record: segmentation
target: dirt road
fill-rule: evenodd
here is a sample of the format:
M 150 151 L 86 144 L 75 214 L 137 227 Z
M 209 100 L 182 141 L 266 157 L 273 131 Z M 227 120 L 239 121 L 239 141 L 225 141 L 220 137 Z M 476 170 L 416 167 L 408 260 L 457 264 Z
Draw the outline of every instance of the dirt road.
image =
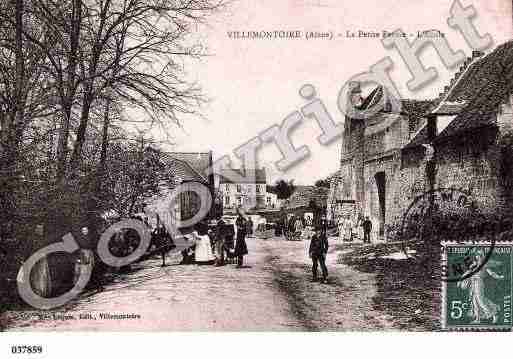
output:
M 336 253 L 328 253 L 328 267 L 330 271 L 330 284 L 311 283 L 310 263 L 307 254 L 308 241 L 289 242 L 277 239 L 247 239 L 250 254 L 246 258 L 246 265 L 238 270 L 233 264 L 222 267 L 190 265 L 178 265 L 179 256 L 170 259 L 171 265 L 162 268 L 158 259 L 146 261 L 135 266 L 132 272 L 118 277 L 100 293 L 86 294 L 69 305 L 67 309 L 49 313 L 44 318 L 37 316 L 38 312 L 9 312 L 4 314 L 9 324 L 8 330 L 56 331 L 190 331 L 264 331 L 327 330 L 374 330 L 393 329 L 391 318 L 373 309 L 372 301 L 377 291 L 373 274 L 362 273 L 341 264 L 336 264 Z

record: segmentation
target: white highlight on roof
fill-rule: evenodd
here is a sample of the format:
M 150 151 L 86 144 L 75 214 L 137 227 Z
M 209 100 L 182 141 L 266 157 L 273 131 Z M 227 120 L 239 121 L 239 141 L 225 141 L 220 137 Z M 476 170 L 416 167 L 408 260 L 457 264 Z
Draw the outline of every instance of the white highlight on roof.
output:
M 451 87 L 447 93 L 444 98 L 439 104 L 432 112 L 432 113 L 436 113 L 441 107 L 443 105 L 447 103 L 451 104 L 447 100 L 450 96 L 453 90 L 465 76 L 466 74 L 473 65 L 477 62 L 487 57 L 490 53 L 486 54 L 486 55 L 474 58 L 467 66 L 462 73 Z

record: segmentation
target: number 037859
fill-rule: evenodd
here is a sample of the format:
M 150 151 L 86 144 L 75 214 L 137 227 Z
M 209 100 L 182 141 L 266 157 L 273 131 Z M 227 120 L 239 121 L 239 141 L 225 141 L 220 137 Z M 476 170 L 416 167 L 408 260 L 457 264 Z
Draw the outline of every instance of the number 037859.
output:
M 11 350 L 12 354 L 42 354 L 43 352 L 43 347 L 40 345 L 13 345 L 12 347 L 11 345 Z

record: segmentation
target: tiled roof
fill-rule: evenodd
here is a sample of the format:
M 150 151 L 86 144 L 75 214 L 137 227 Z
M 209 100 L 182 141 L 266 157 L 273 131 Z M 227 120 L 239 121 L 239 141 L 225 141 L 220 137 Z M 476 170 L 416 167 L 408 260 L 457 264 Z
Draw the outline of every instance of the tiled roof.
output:
M 495 124 L 495 117 L 500 105 L 509 95 L 513 93 L 513 41 L 510 41 L 496 48 L 493 52 L 474 63 L 464 76 L 451 91 L 448 98 L 449 101 L 465 101 L 469 103 L 465 108 L 438 137 L 452 136 L 462 131 Z
M 267 183 L 266 172 L 265 168 L 260 169 L 248 169 L 244 170 L 238 169 L 225 169 L 221 170 L 218 174 L 220 178 L 220 183 L 235 183 L 230 179 L 233 178 L 242 177 L 239 183 L 254 183 L 265 184 Z M 232 174 L 232 176 L 229 175 Z
M 295 191 L 288 200 L 287 209 L 293 209 L 303 207 L 307 207 L 312 199 L 316 202 L 318 206 L 322 207 L 326 207 L 329 189 L 323 187 L 311 186 L 296 186 Z
M 401 99 L 400 102 L 401 109 L 401 113 L 406 115 L 413 116 L 421 116 L 427 113 L 433 108 L 435 104 L 435 100 L 423 100 L 405 99 Z M 359 109 L 365 109 L 370 108 L 376 105 L 381 102 L 384 94 L 383 87 L 378 85 L 363 101 Z M 382 112 L 387 113 L 383 109 Z
M 187 162 L 176 158 L 171 153 L 162 152 L 160 157 L 163 162 L 167 165 L 170 172 L 174 177 L 184 182 L 198 182 L 208 184 L 208 181 L 199 173 Z
M 448 137 L 458 135 L 465 131 L 495 125 L 496 114 L 500 105 L 513 91 L 513 40 L 501 45 L 486 56 L 474 59 L 449 90 L 443 100 L 432 113 L 437 114 L 453 114 L 458 116 L 438 135 L 435 141 Z M 427 137 L 427 130 L 424 126 L 416 135 L 405 148 L 413 147 L 429 141 Z
M 207 171 L 211 165 L 212 152 L 168 152 L 167 155 L 178 160 L 184 161 L 191 167 L 200 175 L 202 176 L 204 180 L 208 182 L 207 177 L 208 179 Z

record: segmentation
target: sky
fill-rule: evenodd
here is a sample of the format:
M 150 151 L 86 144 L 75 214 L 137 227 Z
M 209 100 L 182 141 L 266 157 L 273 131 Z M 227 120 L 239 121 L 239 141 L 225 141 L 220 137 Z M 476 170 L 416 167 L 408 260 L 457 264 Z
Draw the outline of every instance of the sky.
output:
M 396 49 L 386 49 L 379 39 L 337 37 L 333 39 L 230 39 L 228 31 L 270 31 L 279 30 L 332 32 L 344 34 L 348 31 L 393 31 L 399 28 L 406 32 L 436 29 L 444 32 L 453 50 L 462 50 L 469 56 L 472 51 L 461 34 L 448 26 L 447 21 L 452 1 L 442 0 L 364 0 L 352 1 L 330 0 L 235 0 L 228 8 L 210 18 L 207 26 L 198 27 L 197 34 L 207 46 L 206 50 L 213 55 L 186 64 L 187 77 L 199 83 L 210 102 L 201 109 L 202 117 L 196 116 L 183 119 L 182 128 L 173 131 L 175 145 L 166 149 L 177 151 L 213 151 L 214 159 L 228 154 L 236 161 L 232 151 L 272 125 L 280 124 L 286 116 L 304 106 L 307 102 L 297 94 L 303 84 L 312 84 L 335 121 L 344 121 L 336 104 L 338 93 L 347 80 L 356 74 L 369 70 L 370 66 L 389 55 L 394 64 L 390 74 L 402 98 L 423 99 L 436 97 L 458 69 L 446 69 L 434 49 L 429 47 L 421 53 L 421 60 L 428 66 L 434 66 L 439 73 L 438 79 L 416 92 L 407 91 L 406 82 L 412 77 Z M 311 155 L 285 173 L 278 171 L 274 163 L 282 157 L 275 144 L 266 144 L 258 153 L 258 164 L 266 167 L 269 184 L 279 178 L 292 179 L 298 184 L 310 184 L 337 171 L 340 158 L 341 139 L 326 146 L 318 144 L 317 138 L 321 132 L 315 121 L 305 119 L 290 136 L 296 147 L 307 145 Z M 511 0 L 462 1 L 463 6 L 473 5 L 478 11 L 473 23 L 481 34 L 489 33 L 494 40 L 494 47 L 512 38 L 512 17 Z

